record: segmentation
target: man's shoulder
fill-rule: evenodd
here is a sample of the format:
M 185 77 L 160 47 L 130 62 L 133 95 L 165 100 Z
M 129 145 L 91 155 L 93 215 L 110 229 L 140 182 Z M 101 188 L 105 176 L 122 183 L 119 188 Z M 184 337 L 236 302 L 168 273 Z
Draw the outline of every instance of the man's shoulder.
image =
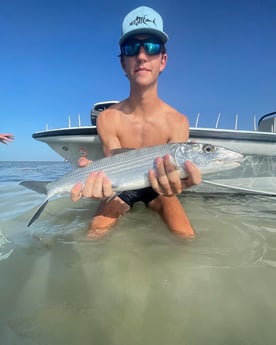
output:
M 168 142 L 176 142 L 187 141 L 189 134 L 189 122 L 187 117 L 183 114 L 174 108 L 169 105 L 165 109 L 165 123 L 166 131 L 168 135 Z M 164 127 L 164 122 L 163 125 Z
M 99 119 L 106 119 L 115 118 L 121 114 L 121 109 L 119 105 L 119 103 L 113 105 L 99 113 L 98 118 Z
M 127 102 L 127 100 L 123 100 L 113 104 L 103 111 L 101 112 L 105 114 L 114 113 L 118 113 L 118 114 L 123 112 Z
M 175 108 L 171 106 L 168 104 L 164 103 L 164 112 L 168 120 L 169 118 L 170 122 L 172 119 L 176 121 L 184 122 L 187 121 L 187 116 L 182 113 Z

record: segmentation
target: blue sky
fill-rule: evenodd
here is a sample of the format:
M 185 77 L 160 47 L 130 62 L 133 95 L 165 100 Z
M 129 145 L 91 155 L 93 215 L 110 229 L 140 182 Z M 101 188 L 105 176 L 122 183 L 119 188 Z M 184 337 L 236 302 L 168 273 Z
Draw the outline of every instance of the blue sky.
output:
M 130 10 L 142 5 L 153 7 L 163 16 L 165 30 L 170 38 L 167 47 L 169 56 L 167 68 L 160 78 L 159 93 L 161 98 L 189 117 L 191 126 L 195 124 L 196 113 L 201 113 L 199 126 L 211 127 L 215 125 L 217 114 L 221 113 L 221 127 L 234 128 L 235 114 L 239 113 L 239 128 L 244 129 L 253 129 L 253 115 L 259 116 L 276 110 L 276 2 L 272 0 L 184 0 L 122 1 L 102 0 L 97 2 L 90 0 L 0 0 L 0 132 L 14 133 L 16 139 L 14 143 L 0 146 L 0 160 L 59 160 L 59 156 L 46 145 L 31 138 L 33 132 L 45 129 L 47 123 L 50 129 L 67 126 L 70 114 L 72 125 L 76 125 L 79 113 L 83 124 L 88 125 L 90 110 L 94 103 L 105 100 L 120 100 L 128 96 L 128 82 L 121 69 L 118 57 L 119 49 L 118 42 L 123 18 Z

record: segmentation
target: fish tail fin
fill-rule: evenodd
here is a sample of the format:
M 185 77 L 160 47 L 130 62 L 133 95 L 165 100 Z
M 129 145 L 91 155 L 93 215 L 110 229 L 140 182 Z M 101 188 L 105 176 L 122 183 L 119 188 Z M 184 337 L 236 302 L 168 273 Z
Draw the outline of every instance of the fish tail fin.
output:
M 47 195 L 48 192 L 47 185 L 50 182 L 48 181 L 24 181 L 19 184 L 27 188 L 37 192 L 38 193 Z
M 48 203 L 49 197 L 48 193 L 47 184 L 50 182 L 46 181 L 24 181 L 19 184 L 21 185 L 32 190 L 37 192 L 38 193 L 47 195 L 47 196 L 43 202 L 36 211 L 28 223 L 27 226 L 28 227 L 36 220 L 37 220 L 47 205 Z
M 30 220 L 27 225 L 27 227 L 31 226 L 32 223 L 39 218 L 39 217 L 47 205 L 48 203 L 48 198 L 46 198 L 36 211 L 35 213 Z

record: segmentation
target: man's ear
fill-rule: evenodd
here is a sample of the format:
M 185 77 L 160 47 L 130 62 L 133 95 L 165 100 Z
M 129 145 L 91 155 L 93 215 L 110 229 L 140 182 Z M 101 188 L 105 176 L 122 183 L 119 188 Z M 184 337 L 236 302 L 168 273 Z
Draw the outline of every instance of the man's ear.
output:
M 125 75 L 128 79 L 128 76 L 126 72 L 126 67 L 125 60 L 124 56 L 120 56 L 120 58 L 121 66 L 125 73 Z
M 168 57 L 166 53 L 162 54 L 161 58 L 160 73 L 165 69 L 167 62 Z

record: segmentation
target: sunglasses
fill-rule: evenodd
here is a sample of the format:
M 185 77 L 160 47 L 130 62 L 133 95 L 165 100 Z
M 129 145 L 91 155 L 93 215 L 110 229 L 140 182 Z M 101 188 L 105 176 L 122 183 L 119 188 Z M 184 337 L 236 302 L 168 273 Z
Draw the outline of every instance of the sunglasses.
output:
M 138 54 L 140 50 L 141 47 L 143 47 L 147 55 L 156 55 L 160 54 L 162 49 L 162 45 L 161 43 L 151 39 L 139 40 L 134 39 L 126 42 L 121 46 L 121 51 L 122 55 L 129 56 L 134 56 Z

